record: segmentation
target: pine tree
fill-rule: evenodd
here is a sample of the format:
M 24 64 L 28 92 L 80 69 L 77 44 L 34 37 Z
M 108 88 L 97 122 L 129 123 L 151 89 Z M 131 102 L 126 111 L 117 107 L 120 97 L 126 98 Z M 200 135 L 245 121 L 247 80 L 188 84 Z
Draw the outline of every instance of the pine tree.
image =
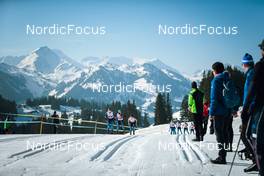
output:
M 14 101 L 10 101 L 4 98 L 0 95 L 0 112 L 5 113 L 17 113 L 16 104 Z
M 158 93 L 156 100 L 155 109 L 155 125 L 163 124 L 167 123 L 166 110 L 165 102 L 164 97 L 161 93 Z
M 148 114 L 146 113 L 144 113 L 143 124 L 144 127 L 146 127 L 150 126 L 148 119 Z
M 168 124 L 172 119 L 172 108 L 171 104 L 170 97 L 169 93 L 167 93 L 166 100 L 166 108 L 167 122 Z
M 191 121 L 193 120 L 190 112 L 188 108 L 189 108 L 188 105 L 188 95 L 184 96 L 181 106 L 180 114 L 181 118 L 181 120 L 187 121 Z

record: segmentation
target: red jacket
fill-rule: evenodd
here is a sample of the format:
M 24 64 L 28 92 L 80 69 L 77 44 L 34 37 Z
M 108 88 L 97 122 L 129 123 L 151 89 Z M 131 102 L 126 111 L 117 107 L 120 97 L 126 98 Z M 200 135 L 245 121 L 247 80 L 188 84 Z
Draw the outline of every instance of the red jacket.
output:
M 204 104 L 203 109 L 203 115 L 204 117 L 208 117 L 209 115 L 209 105 Z

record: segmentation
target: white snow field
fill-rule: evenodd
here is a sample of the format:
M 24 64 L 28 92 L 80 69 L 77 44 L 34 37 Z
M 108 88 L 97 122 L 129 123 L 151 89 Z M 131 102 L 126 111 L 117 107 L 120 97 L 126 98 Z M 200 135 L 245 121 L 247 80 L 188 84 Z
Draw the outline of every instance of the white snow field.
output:
M 69 175 L 106 176 L 136 176 L 140 175 L 145 176 L 173 176 L 177 175 L 184 176 L 193 176 L 197 175 L 208 176 L 226 176 L 230 167 L 234 152 L 228 153 L 227 161 L 227 165 L 213 165 L 209 162 L 210 158 L 214 158 L 218 155 L 216 150 L 212 150 L 212 146 L 216 144 L 214 135 L 207 134 L 203 143 L 193 142 L 194 135 L 170 135 L 168 131 L 168 125 L 162 125 L 158 126 L 153 126 L 137 131 L 136 136 L 124 135 L 90 135 L 86 134 L 40 135 L 4 135 L 0 136 L 0 176 L 15 176 L 19 175 L 28 176 L 42 175 L 47 176 Z M 251 161 L 246 161 L 236 157 L 232 173 L 231 175 L 241 176 L 249 174 L 243 173 L 243 169 L 251 164 Z M 240 119 L 234 119 L 235 143 L 237 142 L 239 137 L 238 130 Z M 257 175 L 257 173 L 252 173 L 249 175 Z M 240 148 L 244 148 L 241 143 Z M 183 150 L 179 149 L 182 145 Z

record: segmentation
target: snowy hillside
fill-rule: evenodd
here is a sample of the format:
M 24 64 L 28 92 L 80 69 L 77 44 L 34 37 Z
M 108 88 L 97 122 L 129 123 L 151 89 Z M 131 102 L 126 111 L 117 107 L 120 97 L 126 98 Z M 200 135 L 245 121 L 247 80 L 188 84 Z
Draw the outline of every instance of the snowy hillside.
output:
M 72 97 L 78 99 L 96 100 L 106 102 L 111 102 L 114 100 L 125 102 L 129 99 L 134 99 L 138 105 L 144 110 L 149 112 L 153 111 L 153 104 L 158 91 L 165 91 L 168 85 L 171 91 L 170 93 L 174 110 L 180 107 L 180 101 L 173 100 L 182 100 L 183 96 L 187 94 L 190 86 L 190 81 L 183 76 L 175 69 L 163 63 L 157 59 L 151 59 L 153 60 L 135 58 L 121 57 L 104 57 L 100 58 L 94 57 L 86 57 L 79 64 L 76 60 L 69 57 L 61 51 L 44 46 L 33 51 L 23 58 L 19 57 L 18 64 L 12 67 L 16 70 L 17 74 L 23 75 L 21 79 L 17 78 L 18 87 L 25 87 L 28 97 L 21 97 L 15 100 L 21 101 L 31 97 L 48 96 L 47 95 L 59 97 Z M 95 87 L 115 85 L 121 84 L 125 86 L 130 85 L 135 85 L 138 89 L 134 92 L 109 92 L 104 93 L 95 91 Z M 4 80 L 8 83 L 4 86 L 0 84 L 0 89 L 9 90 L 10 95 L 21 93 L 16 87 L 9 89 L 8 80 Z M 3 74 L 12 75 L 14 73 L 7 71 L 11 69 L 4 69 L 6 70 Z M 10 67 L 12 66 L 3 64 L 0 67 Z M 5 62 L 11 63 L 9 59 L 5 58 Z M 4 97 L 9 98 L 5 93 L 2 93 Z M 29 75 L 32 79 L 27 79 Z M 11 98 L 16 99 L 15 96 Z M 4 57 L 1 59 L 4 61 Z
M 172 176 L 176 175 L 187 176 L 220 176 L 227 175 L 234 152 L 228 154 L 227 159 L 228 165 L 212 165 L 209 161 L 210 158 L 215 158 L 218 152 L 207 146 L 216 145 L 215 140 L 215 135 L 206 135 L 204 143 L 192 142 L 193 135 L 169 135 L 168 130 L 168 125 L 162 125 L 139 130 L 135 136 L 123 135 L 87 135 L 83 134 L 61 135 L 10 135 L 0 136 L 0 175 L 8 176 L 15 175 L 22 175 L 26 176 L 39 175 L 47 176 L 72 175 L 121 176 L 133 175 L 152 176 Z M 241 160 L 237 157 L 235 161 L 234 167 L 231 175 L 245 175 L 242 170 L 250 164 L 250 162 Z M 234 119 L 235 141 L 238 142 L 238 126 L 241 119 Z M 244 147 L 241 144 L 240 148 Z
M 208 71 L 210 70 L 204 69 L 196 71 L 191 75 L 187 74 L 184 73 L 183 75 L 188 79 L 191 81 L 195 81 L 200 82 L 201 81 L 203 77 L 203 73 Z
M 1 95 L 11 100 L 21 101 L 30 98 L 42 96 L 42 95 L 47 93 L 50 89 L 55 86 L 55 83 L 47 79 L 42 75 L 35 72 L 29 72 L 25 70 L 18 68 L 14 66 L 8 65 L 4 63 L 0 63 L 0 76 L 1 80 L 0 89 Z

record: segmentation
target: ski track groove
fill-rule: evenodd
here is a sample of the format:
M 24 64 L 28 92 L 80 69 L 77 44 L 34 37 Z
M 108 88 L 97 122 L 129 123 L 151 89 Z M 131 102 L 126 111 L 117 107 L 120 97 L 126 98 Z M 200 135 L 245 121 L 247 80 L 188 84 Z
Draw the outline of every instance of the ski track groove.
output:
M 189 147 L 188 148 L 193 152 L 196 157 L 200 162 L 202 165 L 203 161 L 198 153 L 194 150 L 192 145 L 187 141 L 186 140 L 186 135 L 184 135 L 183 140 Z
M 0 139 L 0 143 L 3 142 L 10 142 L 10 141 L 23 139 L 30 138 L 39 137 L 39 135 L 32 135 L 30 136 L 21 136 L 17 137 L 5 138 Z
M 185 150 L 184 149 L 184 148 L 180 142 L 179 143 L 179 139 L 180 135 L 177 135 L 176 142 L 180 145 L 180 149 L 182 152 L 186 161 L 189 162 L 190 162 L 190 160 Z
M 120 147 L 129 141 L 138 137 L 139 136 L 135 136 L 128 138 L 125 140 L 124 140 L 116 145 L 104 158 L 103 160 L 106 161 L 110 159 L 116 152 Z
M 195 153 L 198 155 L 202 163 L 203 164 L 204 164 L 208 163 L 210 156 L 209 158 L 208 154 L 203 151 L 197 144 L 193 143 L 191 144 L 192 143 L 188 140 L 186 140 L 186 141 L 193 151 Z M 198 150 L 199 152 L 196 151 Z
M 203 153 L 206 157 L 206 158 L 210 159 L 210 157 L 207 153 L 203 151 L 203 149 L 200 150 L 202 154 Z M 198 148 L 200 147 L 196 144 L 192 144 L 194 145 Z
M 198 144 L 193 144 L 191 145 L 189 140 L 186 140 L 186 136 L 184 136 L 184 139 L 185 141 L 189 146 L 198 159 L 199 159 L 203 169 L 205 169 L 205 170 L 210 176 L 214 176 L 214 175 L 210 169 L 205 166 L 208 162 L 209 161 L 204 161 L 200 155 L 199 155 L 195 149 L 192 148 L 194 148 L 193 145 L 197 147 L 198 148 L 200 147 L 196 145 Z M 205 159 L 209 160 L 209 158 L 207 154 L 200 149 L 199 150 L 204 157 Z
M 69 140 L 73 140 L 76 141 L 76 140 L 84 138 L 86 136 L 82 136 L 80 137 L 76 137 L 60 140 L 59 140 L 52 142 L 48 143 L 44 145 L 45 147 L 44 149 L 41 147 L 36 147 L 38 148 L 34 149 L 38 151 L 33 152 L 34 154 L 42 152 L 42 151 L 49 147 L 51 143 L 52 145 L 50 146 L 55 147 L 53 146 L 58 145 L 68 142 Z M 13 158 L 13 157 L 21 155 L 25 153 L 27 153 L 33 151 L 31 147 L 30 149 L 22 151 L 23 152 L 20 152 L 13 154 L 10 156 L 9 157 L 9 158 Z M 29 154 L 27 154 L 22 157 L 26 158 L 28 156 L 32 156 Z M 41 150 L 37 150 L 38 149 L 40 149 L 41 148 Z
M 130 136 L 125 136 L 127 137 L 123 137 L 119 139 L 113 141 L 106 145 L 104 149 L 100 151 L 93 155 L 90 159 L 90 161 L 93 161 L 100 157 L 103 153 L 107 151 L 108 148 L 117 143 L 120 141 L 124 140 L 128 138 L 130 138 Z
M 21 160 L 26 158 L 37 154 L 43 152 L 41 151 L 45 151 L 46 147 L 47 148 L 46 146 L 44 150 L 42 147 L 41 150 L 38 150 L 37 149 L 41 148 L 39 146 L 36 150 L 37 150 L 38 151 L 35 151 L 31 150 L 33 149 L 24 150 L 24 151 L 13 154 L 10 156 L 9 157 L 9 158 L 13 158 L 29 152 L 31 152 L 32 153 L 30 153 L 22 156 L 21 157 L 14 160 L 10 162 L 6 163 L 1 166 L 4 166 L 5 167 L 13 164 Z M 82 139 L 88 136 L 80 136 L 82 137 L 78 136 L 80 137 L 76 137 L 65 139 L 52 142 L 53 145 L 49 146 L 52 147 L 65 143 L 70 140 L 73 141 L 75 141 L 79 139 Z M 51 144 L 51 142 L 46 144 L 44 145 L 47 146 Z M 32 152 L 30 151 L 32 151 L 34 152 Z
M 136 173 L 136 176 L 141 176 L 142 174 L 142 173 L 144 166 L 142 162 L 140 163 L 142 164 L 140 164 Z

